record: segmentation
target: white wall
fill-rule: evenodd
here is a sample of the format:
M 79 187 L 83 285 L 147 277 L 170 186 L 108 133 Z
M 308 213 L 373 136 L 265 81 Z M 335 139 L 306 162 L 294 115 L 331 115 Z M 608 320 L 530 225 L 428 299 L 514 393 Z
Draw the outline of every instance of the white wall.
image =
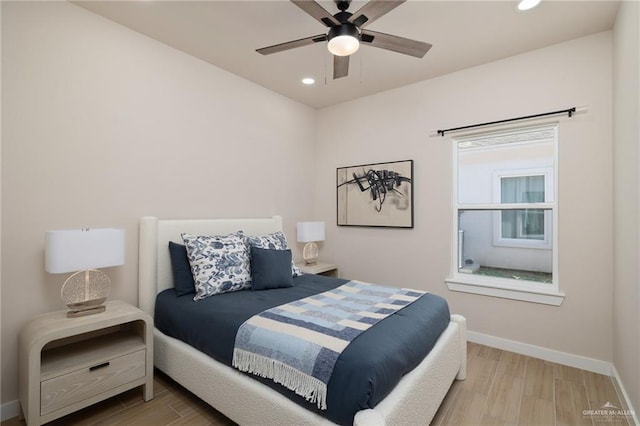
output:
M 638 416 L 640 416 L 640 314 L 640 176 L 640 12 L 640 4 L 636 1 L 623 1 L 617 16 L 613 39 L 614 65 L 613 145 L 614 175 L 613 187 L 614 195 L 614 246 L 615 260 L 613 322 L 614 364 L 622 380 Z
M 49 275 L 44 272 L 43 257 L 44 231 L 54 229 L 109 226 L 126 228 L 126 266 L 107 270 L 113 281 L 111 298 L 137 303 L 137 218 L 148 214 L 166 218 L 187 217 L 241 217 L 283 214 L 286 231 L 293 240 L 295 221 L 311 219 L 313 172 L 302 159 L 312 158 L 315 135 L 315 111 L 66 2 L 2 2 L 2 253 L 2 403 L 17 399 L 17 340 L 19 330 L 28 319 L 40 313 L 65 308 L 58 295 L 66 275 Z
M 446 296 L 452 311 L 467 316 L 469 329 L 477 332 L 605 361 L 612 361 L 612 203 L 611 32 L 604 32 L 321 110 L 318 114 L 318 140 L 316 194 L 315 204 L 318 215 L 327 221 L 326 239 L 322 255 L 339 264 L 343 276 L 379 283 L 415 287 Z M 444 281 L 450 273 L 452 250 L 452 151 L 450 139 L 429 136 L 434 130 L 543 112 L 583 105 L 588 106 L 588 113 L 562 120 L 559 129 L 559 284 L 567 296 L 562 305 L 557 307 L 448 291 Z M 415 228 L 411 230 L 340 227 L 335 226 L 335 168 L 345 166 L 397 160 L 414 159 Z

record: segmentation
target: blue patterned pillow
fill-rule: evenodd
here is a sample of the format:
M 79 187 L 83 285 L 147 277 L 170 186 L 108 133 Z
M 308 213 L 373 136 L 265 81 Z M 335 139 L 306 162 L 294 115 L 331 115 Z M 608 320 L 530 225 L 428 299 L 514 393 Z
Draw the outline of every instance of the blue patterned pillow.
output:
M 289 249 L 286 238 L 283 232 L 278 231 L 278 232 L 260 236 L 245 236 L 246 241 L 248 246 L 264 249 L 285 250 Z M 299 271 L 292 259 L 291 263 L 292 273 L 292 277 L 303 275 L 302 271 Z
M 251 287 L 250 260 L 249 251 L 241 231 L 224 236 L 200 236 L 183 233 L 182 237 L 185 244 L 194 280 L 196 292 L 194 300 L 200 300 L 214 295 L 246 289 Z

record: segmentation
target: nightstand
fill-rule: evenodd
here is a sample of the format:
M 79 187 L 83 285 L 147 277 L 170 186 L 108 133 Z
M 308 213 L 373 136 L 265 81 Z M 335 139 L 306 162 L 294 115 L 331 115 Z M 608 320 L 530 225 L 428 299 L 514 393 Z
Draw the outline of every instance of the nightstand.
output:
M 314 264 L 309 265 L 304 263 L 304 262 L 296 263 L 296 265 L 302 272 L 310 274 L 322 275 L 327 276 L 339 278 L 339 270 L 337 265 L 333 264 L 318 262 Z
M 153 325 L 151 316 L 135 307 L 122 301 L 108 301 L 105 312 L 76 318 L 67 318 L 65 310 L 37 316 L 24 326 L 19 336 L 19 395 L 22 411 L 28 425 L 38 425 L 51 421 L 128 390 L 142 385 L 145 402 L 153 398 Z

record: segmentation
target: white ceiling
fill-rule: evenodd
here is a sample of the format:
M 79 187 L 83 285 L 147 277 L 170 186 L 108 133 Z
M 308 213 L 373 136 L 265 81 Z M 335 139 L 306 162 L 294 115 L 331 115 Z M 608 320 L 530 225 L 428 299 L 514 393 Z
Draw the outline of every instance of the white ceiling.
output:
M 74 3 L 148 36 L 295 100 L 316 108 L 327 106 L 420 81 L 564 41 L 611 29 L 619 6 L 618 1 L 565 1 L 545 0 L 536 8 L 527 12 L 517 11 L 514 0 L 494 1 L 427 1 L 409 0 L 370 25 L 368 29 L 428 42 L 434 45 L 424 58 L 420 59 L 364 45 L 351 57 L 349 77 L 332 81 L 332 57 L 323 42 L 266 56 L 257 53 L 254 49 L 327 32 L 326 28 L 295 5 L 285 0 L 224 1 L 78 1 Z M 332 1 L 320 0 L 321 4 L 332 14 L 338 11 Z M 316 85 L 306 86 L 300 82 L 303 77 L 316 78 Z M 355 0 L 348 11 L 354 12 L 367 2 Z

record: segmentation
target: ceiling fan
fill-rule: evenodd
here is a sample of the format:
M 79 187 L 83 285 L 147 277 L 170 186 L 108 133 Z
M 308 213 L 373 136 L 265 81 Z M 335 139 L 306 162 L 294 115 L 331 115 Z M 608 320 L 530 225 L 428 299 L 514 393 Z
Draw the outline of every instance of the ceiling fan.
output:
M 432 44 L 365 29 L 365 27 L 407 0 L 371 0 L 353 14 L 347 11 L 352 0 L 334 0 L 340 12 L 332 15 L 314 0 L 289 0 L 322 24 L 329 28 L 327 33 L 304 38 L 258 49 L 256 51 L 262 54 L 267 55 L 320 42 L 328 41 L 328 49 L 334 56 L 334 67 L 333 78 L 338 79 L 348 75 L 349 61 L 349 56 L 357 51 L 361 43 L 375 47 L 413 56 L 421 59 L 431 47 Z

